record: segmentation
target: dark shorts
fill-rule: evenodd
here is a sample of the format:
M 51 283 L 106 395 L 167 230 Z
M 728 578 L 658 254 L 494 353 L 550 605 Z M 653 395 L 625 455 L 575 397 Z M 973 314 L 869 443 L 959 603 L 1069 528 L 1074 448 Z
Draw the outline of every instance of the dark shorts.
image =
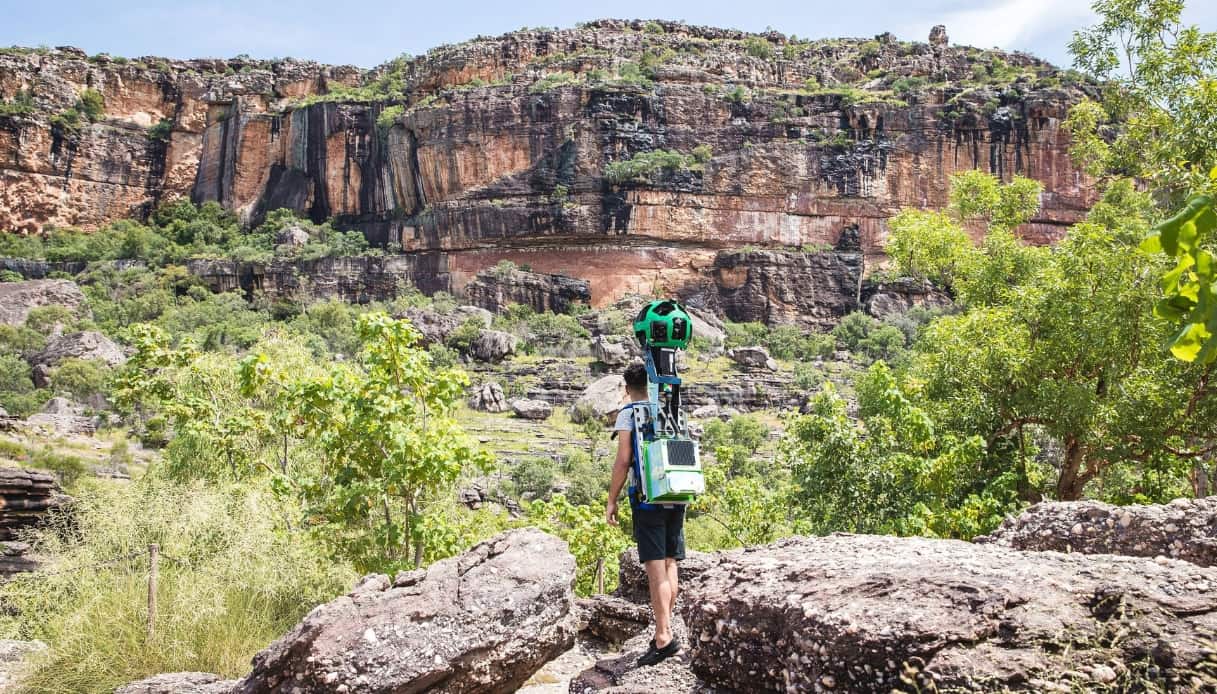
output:
M 670 509 L 656 509 L 652 510 L 632 509 L 634 536 L 637 543 L 640 562 L 670 558 L 682 561 L 685 557 L 685 542 L 683 528 L 685 511 L 683 505 Z

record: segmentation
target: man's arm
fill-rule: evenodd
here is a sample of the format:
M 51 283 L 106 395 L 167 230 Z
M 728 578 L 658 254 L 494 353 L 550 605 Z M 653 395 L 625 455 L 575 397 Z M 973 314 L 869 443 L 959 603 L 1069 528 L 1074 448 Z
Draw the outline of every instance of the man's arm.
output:
M 632 430 L 620 430 L 618 434 L 618 448 L 613 466 L 606 512 L 606 521 L 613 525 L 617 525 L 617 500 L 625 483 L 632 458 Z

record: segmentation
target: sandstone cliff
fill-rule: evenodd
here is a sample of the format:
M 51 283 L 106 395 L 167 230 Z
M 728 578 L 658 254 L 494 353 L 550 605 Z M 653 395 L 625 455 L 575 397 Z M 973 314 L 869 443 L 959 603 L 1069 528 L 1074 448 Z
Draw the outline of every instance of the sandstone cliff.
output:
M 1036 242 L 1051 242 L 1092 203 L 1092 186 L 1069 162 L 1062 120 L 1085 89 L 1049 65 L 1028 56 L 946 45 L 944 35 L 930 44 L 900 42 L 887 33 L 872 39 L 798 42 L 777 33 L 758 35 L 672 23 L 602 21 L 567 30 L 529 30 L 447 46 L 367 72 L 300 61 L 128 61 L 66 49 L 0 53 L 0 97 L 15 105 L 0 116 L 0 227 L 32 232 L 60 224 L 91 228 L 116 218 L 143 214 L 167 196 L 219 201 L 251 222 L 280 206 L 363 231 L 375 243 L 442 260 L 410 263 L 420 285 L 460 289 L 500 260 L 589 281 L 593 303 L 606 303 L 628 292 L 676 291 L 726 274 L 737 287 L 739 262 L 718 252 L 747 247 L 832 249 L 846 229 L 856 230 L 863 256 L 877 259 L 888 218 L 903 206 L 944 206 L 949 173 L 970 168 L 1035 177 L 1045 184 L 1043 212 L 1020 231 Z M 89 88 L 104 96 L 105 116 L 68 128 L 60 117 Z M 814 324 L 839 309 L 817 307 Z

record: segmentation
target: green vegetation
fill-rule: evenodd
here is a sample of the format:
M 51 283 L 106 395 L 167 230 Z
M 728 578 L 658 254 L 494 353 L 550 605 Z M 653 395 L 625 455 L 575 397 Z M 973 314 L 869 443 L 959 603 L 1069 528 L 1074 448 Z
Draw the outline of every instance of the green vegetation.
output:
M 308 535 L 288 529 L 275 520 L 286 507 L 263 486 L 177 482 L 152 475 L 128 485 L 92 483 L 76 490 L 72 517 L 59 517 L 54 528 L 37 536 L 40 553 L 53 559 L 45 572 L 22 575 L 3 587 L 4 598 L 18 616 L 11 627 L 14 637 L 40 639 L 54 646 L 23 683 L 26 690 L 51 694 L 104 693 L 133 680 L 168 671 L 208 671 L 235 678 L 247 672 L 250 655 L 292 627 L 311 606 L 348 590 L 356 575 L 349 569 L 321 561 Z M 152 641 L 146 639 L 147 545 L 158 542 L 162 555 L 158 588 L 158 616 Z
M 1147 179 L 1158 201 L 1169 207 L 1181 204 L 1188 193 L 1212 192 L 1214 184 L 1206 177 L 1209 169 L 1217 160 L 1217 91 L 1214 87 L 1214 68 L 1217 64 L 1217 35 L 1182 23 L 1183 2 L 1168 2 L 1149 5 L 1105 0 L 1095 5 L 1099 23 L 1075 34 L 1070 50 L 1079 69 L 1106 84 L 1100 101 L 1082 102 L 1071 111 L 1067 126 L 1075 143 L 1074 156 L 1091 174 L 1110 179 L 1123 177 Z
M 630 182 L 650 182 L 657 173 L 664 172 L 669 173 L 682 170 L 695 171 L 703 171 L 712 154 L 708 145 L 698 145 L 689 155 L 673 150 L 656 150 L 636 153 L 630 159 L 611 162 L 604 168 L 604 178 L 614 185 Z
M 749 36 L 743 40 L 743 46 L 746 53 L 750 56 L 764 60 L 771 60 L 774 56 L 774 48 L 772 43 L 768 40 L 759 36 Z
M 256 261 L 267 261 L 274 257 L 294 257 L 309 259 L 324 257 L 357 255 L 367 251 L 367 243 L 361 233 L 336 231 L 329 223 L 318 224 L 296 217 L 290 210 L 274 210 L 263 224 L 247 233 L 234 216 L 212 201 L 197 207 L 187 200 L 179 200 L 161 207 L 146 224 L 128 220 L 114 222 L 95 232 L 82 232 L 71 229 L 57 229 L 38 237 L 0 232 L 0 255 L 54 261 L 143 260 L 155 265 L 165 265 L 203 257 Z M 275 240 L 279 233 L 290 227 L 299 228 L 308 234 L 309 240 L 300 246 L 277 246 Z
M 1183 361 L 1211 364 L 1217 361 L 1217 275 L 1214 268 L 1213 240 L 1217 232 L 1217 216 L 1212 196 L 1200 195 L 1191 199 L 1187 206 L 1154 228 L 1155 233 L 1142 242 L 1142 249 L 1151 253 L 1162 253 L 1176 261 L 1176 266 L 1163 276 L 1161 284 L 1165 297 L 1156 304 L 1154 313 L 1157 317 L 1182 324 L 1182 328 L 1169 339 L 1169 346 L 1173 355 Z M 1217 167 L 1209 175 L 1217 182 Z
M 376 119 L 376 123 L 378 131 L 382 136 L 388 132 L 404 114 L 406 108 L 402 105 L 398 104 L 385 107 L 381 110 Z
M 11 100 L 0 100 L 0 117 L 9 117 L 24 116 L 32 114 L 35 108 L 31 92 L 27 90 L 18 90 Z
M 550 73 L 538 80 L 529 87 L 529 93 L 534 94 L 543 93 L 564 86 L 578 83 L 581 79 L 572 72 L 566 71 L 559 71 L 561 72 Z
M 149 128 L 147 136 L 151 140 L 163 142 L 169 141 L 173 128 L 173 121 L 167 118 L 163 118 L 154 125 Z

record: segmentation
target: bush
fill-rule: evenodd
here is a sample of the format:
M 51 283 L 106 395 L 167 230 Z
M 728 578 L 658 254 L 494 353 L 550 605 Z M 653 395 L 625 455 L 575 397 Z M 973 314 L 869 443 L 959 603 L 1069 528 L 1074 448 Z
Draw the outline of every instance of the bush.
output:
M 557 480 L 557 467 L 553 460 L 547 457 L 531 457 L 522 460 L 514 464 L 509 473 L 513 491 L 515 496 L 522 499 L 549 499 Z
M 310 608 L 349 588 L 355 576 L 345 567 L 325 563 L 305 535 L 287 532 L 274 520 L 292 512 L 263 489 L 172 483 L 150 476 L 125 486 L 94 481 L 76 490 L 71 520 L 64 516 L 53 518 L 53 526 L 37 535 L 34 545 L 47 560 L 46 571 L 21 575 L 0 588 L 4 601 L 18 613 L 17 637 L 47 641 L 50 647 L 23 683 L 27 690 L 53 694 L 112 692 L 118 685 L 162 672 L 205 671 L 236 678 L 247 672 L 251 656 L 292 627 Z M 147 545 L 160 544 L 161 556 L 155 639 L 146 640 Z
M 98 91 L 87 87 L 81 94 L 76 108 L 91 122 L 98 122 L 104 115 L 104 96 Z
M 34 388 L 30 366 L 21 357 L 14 354 L 0 354 L 0 405 L 11 415 L 25 417 L 39 410 L 49 397 L 47 391 Z
M 445 342 L 446 346 L 463 354 L 468 354 L 484 326 L 483 320 L 476 318 L 469 318 L 447 336 Z
M 14 96 L 13 100 L 0 100 L 0 117 L 9 116 L 23 116 L 32 114 L 35 108 L 32 95 L 28 90 L 19 90 Z
M 157 123 L 150 127 L 147 133 L 148 139 L 153 141 L 166 142 L 170 140 L 173 128 L 173 120 L 166 118 L 162 118 Z
M 772 43 L 766 39 L 758 36 L 748 36 L 743 42 L 746 53 L 750 56 L 766 60 L 771 59 L 774 55 L 774 49 Z
M 32 455 L 28 462 L 28 466 L 53 472 L 57 477 L 62 488 L 71 490 L 87 471 L 87 466 L 84 460 L 76 456 L 60 453 L 49 447 L 44 447 Z
M 709 151 L 708 147 L 697 151 L 692 155 L 686 155 L 674 150 L 658 150 L 636 153 L 630 159 L 611 162 L 604 168 L 604 176 L 607 181 L 614 185 L 632 181 L 639 182 L 649 182 L 653 174 L 661 171 L 672 172 L 684 169 L 698 171 L 703 170 L 703 165 L 708 159 Z
M 113 370 L 102 360 L 69 358 L 63 361 L 51 371 L 50 380 L 55 391 L 67 395 L 73 399 L 82 401 L 107 392 L 107 386 Z
M 666 33 L 662 25 L 655 21 L 647 21 L 643 27 L 643 32 L 651 34 L 662 34 Z
M 839 343 L 851 352 L 863 355 L 871 359 L 883 359 L 891 361 L 902 355 L 906 342 L 905 333 L 897 327 L 883 323 L 862 312 L 854 312 L 844 317 L 840 323 L 833 329 L 833 334 Z
M 529 87 L 529 93 L 534 94 L 543 93 L 562 86 L 578 83 L 581 79 L 571 71 L 561 71 L 560 72 L 552 73 L 546 75 Z

